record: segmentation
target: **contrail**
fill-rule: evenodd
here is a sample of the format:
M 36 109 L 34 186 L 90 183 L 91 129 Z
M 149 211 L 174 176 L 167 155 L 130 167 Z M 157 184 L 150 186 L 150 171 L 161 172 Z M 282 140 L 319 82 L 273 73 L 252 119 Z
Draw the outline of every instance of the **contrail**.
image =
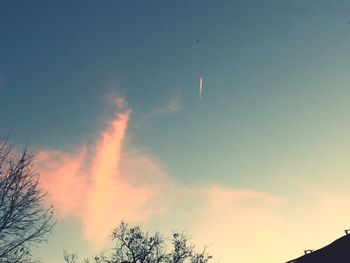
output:
M 202 76 L 200 79 L 199 88 L 199 95 L 200 101 L 202 97 L 202 93 L 203 81 Z

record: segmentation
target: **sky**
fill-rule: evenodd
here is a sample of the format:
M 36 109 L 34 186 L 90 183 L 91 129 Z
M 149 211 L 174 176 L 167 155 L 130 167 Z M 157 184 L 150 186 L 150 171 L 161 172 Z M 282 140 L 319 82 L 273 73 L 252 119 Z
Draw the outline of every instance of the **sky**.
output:
M 199 248 L 206 243 L 216 262 L 224 263 L 235 262 L 283 262 L 300 256 L 304 249 L 316 249 L 341 236 L 350 223 L 350 212 L 345 209 L 349 204 L 350 112 L 350 30 L 349 1 L 237 1 L 233 0 L 73 1 L 1 1 L 0 9 L 0 137 L 10 135 L 19 149 L 27 144 L 36 157 L 36 166 L 41 175 L 41 188 L 50 193 L 47 202 L 54 205 L 57 224 L 47 242 L 34 249 L 44 262 L 55 263 L 62 262 L 62 249 L 78 252 L 82 257 L 90 256 L 108 246 L 108 233 L 123 220 L 142 225 L 145 230 L 167 233 L 178 230 L 188 232 Z M 202 93 L 200 98 L 200 82 L 202 78 Z

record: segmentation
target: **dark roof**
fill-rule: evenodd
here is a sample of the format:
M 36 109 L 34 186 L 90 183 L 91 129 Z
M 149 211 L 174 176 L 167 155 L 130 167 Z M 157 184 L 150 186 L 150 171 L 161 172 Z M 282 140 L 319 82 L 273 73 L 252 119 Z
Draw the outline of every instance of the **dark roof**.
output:
M 326 246 L 309 254 L 304 255 L 296 259 L 288 261 L 287 263 L 350 263 L 350 235 L 345 235 Z

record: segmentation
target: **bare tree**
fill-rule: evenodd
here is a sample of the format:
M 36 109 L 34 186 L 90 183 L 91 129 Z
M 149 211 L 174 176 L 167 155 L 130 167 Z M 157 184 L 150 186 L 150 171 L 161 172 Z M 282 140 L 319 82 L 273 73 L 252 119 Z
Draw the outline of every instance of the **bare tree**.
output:
M 213 257 L 207 253 L 205 248 L 200 252 L 196 252 L 194 245 L 190 244 L 190 240 L 187 235 L 180 233 L 173 234 L 171 241 L 171 250 L 167 251 L 166 241 L 161 237 L 159 233 L 152 235 L 146 232 L 143 232 L 139 226 L 134 227 L 130 227 L 124 221 L 112 232 L 112 240 L 116 243 L 109 256 L 102 255 L 95 257 L 95 262 L 98 263 L 183 263 L 187 262 L 192 263 L 208 263 Z
M 78 255 L 75 253 L 69 253 L 65 250 L 64 249 L 63 256 L 66 263 L 76 263 L 77 259 L 78 259 Z
M 165 253 L 164 245 L 165 247 L 164 241 L 161 236 L 157 233 L 151 236 L 147 233 L 144 233 L 139 226 L 129 228 L 126 223 L 122 222 L 119 227 L 114 230 L 112 234 L 112 240 L 116 242 L 116 246 L 113 248 L 113 252 L 111 258 L 102 257 L 102 262 L 112 263 L 116 262 L 120 263 L 153 262 L 164 262 L 167 256 Z
M 33 167 L 33 155 L 24 150 L 20 155 L 16 154 L 13 149 L 13 145 L 10 145 L 7 140 L 0 139 L 0 262 L 5 263 L 23 263 L 34 262 L 30 249 L 33 245 L 46 240 L 46 234 L 51 231 L 54 224 L 52 220 L 53 212 L 53 207 L 45 208 L 42 203 L 46 194 L 39 190 L 39 176 Z

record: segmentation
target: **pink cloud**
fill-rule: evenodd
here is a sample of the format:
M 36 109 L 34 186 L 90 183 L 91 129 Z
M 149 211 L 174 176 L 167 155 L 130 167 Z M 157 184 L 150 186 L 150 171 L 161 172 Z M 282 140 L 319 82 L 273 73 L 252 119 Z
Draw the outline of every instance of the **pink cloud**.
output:
M 144 216 L 139 212 L 152 194 L 149 189 L 142 187 L 135 187 L 129 184 L 121 175 L 120 162 L 123 142 L 129 118 L 129 112 L 118 114 L 118 118 L 112 121 L 109 126 L 109 129 L 103 132 L 100 140 L 97 146 L 95 155 L 93 160 L 92 171 L 91 186 L 86 212 L 84 216 L 83 222 L 85 226 L 85 233 L 88 239 L 93 240 L 100 240 L 106 237 L 106 234 L 123 218 L 133 221 L 142 219 Z
M 36 159 L 41 175 L 41 186 L 49 192 L 49 197 L 55 205 L 56 212 L 59 216 L 64 217 L 74 214 L 81 214 L 83 207 L 82 201 L 87 191 L 87 178 L 84 173 L 82 168 L 84 159 L 86 158 L 86 150 L 84 147 L 81 151 L 75 154 L 66 154 L 59 151 L 47 150 L 42 150 L 37 154 Z
M 123 144 L 130 115 L 130 111 L 125 111 L 118 114 L 116 118 L 110 121 L 105 129 L 101 134 L 96 146 L 92 152 L 87 152 L 85 145 L 76 155 L 52 150 L 40 150 L 37 155 L 37 166 L 42 176 L 41 187 L 49 192 L 51 200 L 55 206 L 59 217 L 67 217 L 72 216 L 80 219 L 84 228 L 85 237 L 95 243 L 102 243 L 113 228 L 123 219 L 130 221 L 140 221 L 146 219 L 149 214 L 145 205 L 155 193 L 156 189 L 145 184 L 138 184 L 133 175 L 142 168 L 147 174 L 157 169 L 155 165 L 146 156 L 128 155 L 123 155 L 123 162 L 128 163 L 136 169 L 122 171 L 121 163 Z
M 82 224 L 85 238 L 95 245 L 103 244 L 111 230 L 122 220 L 134 222 L 142 222 L 160 230 L 189 229 L 198 235 L 198 239 L 214 241 L 226 248 L 232 240 L 229 233 L 236 232 L 234 236 L 241 240 L 244 235 L 242 231 L 249 223 L 253 226 L 245 230 L 252 234 L 255 230 L 259 237 L 269 233 L 276 224 L 276 215 L 271 209 L 279 205 L 279 200 L 268 194 L 251 191 L 237 191 L 216 186 L 206 187 L 188 187 L 174 181 L 166 173 L 157 160 L 146 152 L 125 142 L 131 111 L 125 110 L 118 113 L 111 121 L 107 122 L 106 128 L 100 134 L 94 147 L 83 146 L 74 153 L 67 153 L 51 150 L 42 150 L 37 155 L 37 164 L 42 177 L 42 187 L 49 191 L 51 199 L 56 208 L 58 216 L 62 218 L 71 217 L 78 218 Z M 222 240 L 228 241 L 223 245 Z M 246 241 L 247 247 L 250 242 Z
M 314 189 L 306 189 L 309 198 L 292 202 L 277 197 L 271 194 L 250 190 L 237 190 L 214 185 L 189 187 L 173 180 L 155 157 L 131 144 L 126 138 L 131 111 L 125 109 L 125 101 L 121 99 L 122 102 L 114 104 L 120 112 L 109 121 L 99 136 L 94 147 L 83 146 L 72 153 L 44 149 L 38 152 L 36 157 L 38 169 L 41 174 L 41 186 L 48 191 L 56 209 L 56 213 L 60 218 L 75 217 L 82 223 L 85 238 L 95 244 L 103 244 L 110 232 L 122 219 L 133 222 L 141 222 L 147 227 L 168 233 L 173 230 L 189 230 L 197 244 L 209 244 L 209 250 L 223 262 L 283 262 L 299 255 L 299 251 L 309 247 L 317 248 L 338 237 L 337 228 L 345 228 L 350 219 L 350 213 L 345 209 L 350 200 L 348 195 L 337 195 Z

